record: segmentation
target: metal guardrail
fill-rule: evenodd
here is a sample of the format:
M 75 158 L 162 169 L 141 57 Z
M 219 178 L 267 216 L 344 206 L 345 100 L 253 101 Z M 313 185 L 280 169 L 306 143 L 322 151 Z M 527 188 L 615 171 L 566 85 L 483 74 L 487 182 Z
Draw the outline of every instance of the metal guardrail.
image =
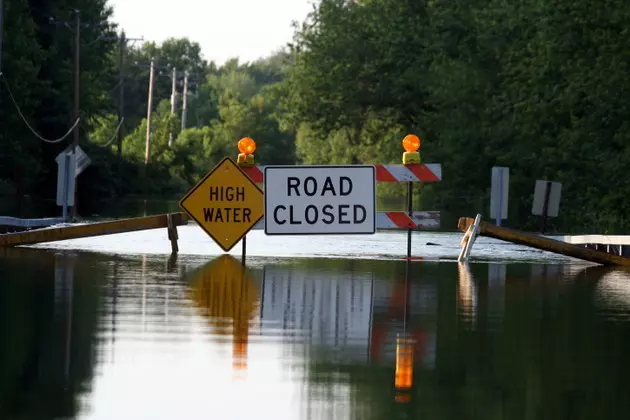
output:
M 23 219 L 14 217 L 6 216 L 0 216 L 0 226 L 11 226 L 24 228 L 43 227 L 51 226 L 57 224 L 64 223 L 64 218 L 50 218 L 28 219 Z

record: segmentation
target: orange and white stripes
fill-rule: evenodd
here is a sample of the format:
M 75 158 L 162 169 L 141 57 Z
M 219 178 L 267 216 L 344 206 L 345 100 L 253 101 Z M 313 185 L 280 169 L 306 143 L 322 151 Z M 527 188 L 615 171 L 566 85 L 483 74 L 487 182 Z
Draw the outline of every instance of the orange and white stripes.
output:
M 442 176 L 442 171 L 441 164 L 412 164 L 408 165 L 396 164 L 376 164 L 376 182 L 437 182 L 441 180 Z M 254 166 L 252 167 L 242 167 L 243 171 L 256 183 L 264 183 L 264 170 L 265 166 Z
M 438 229 L 440 226 L 440 211 L 423 211 L 413 212 L 410 217 L 406 212 L 395 211 L 393 212 L 376 212 L 376 226 L 378 230 L 413 229 Z M 264 230 L 264 217 L 253 228 L 253 230 Z

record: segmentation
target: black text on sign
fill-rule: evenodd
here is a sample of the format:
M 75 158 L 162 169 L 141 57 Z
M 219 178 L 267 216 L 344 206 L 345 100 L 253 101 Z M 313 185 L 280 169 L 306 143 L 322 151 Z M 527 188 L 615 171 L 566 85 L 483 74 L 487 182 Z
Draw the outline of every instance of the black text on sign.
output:
M 270 166 L 265 168 L 265 233 L 271 235 L 326 234 L 375 234 L 376 207 L 375 202 L 375 167 L 370 165 L 353 165 L 351 166 Z
M 244 206 L 245 200 L 245 187 L 217 186 L 211 186 L 209 194 L 210 202 L 220 202 L 224 205 L 215 207 L 204 207 L 203 211 L 205 222 L 218 223 L 251 223 L 251 210 L 248 206 Z

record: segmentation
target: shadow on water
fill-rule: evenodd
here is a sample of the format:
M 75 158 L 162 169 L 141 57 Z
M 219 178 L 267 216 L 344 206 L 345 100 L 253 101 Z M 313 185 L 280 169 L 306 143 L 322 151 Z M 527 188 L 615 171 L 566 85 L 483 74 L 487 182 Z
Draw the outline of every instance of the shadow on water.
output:
M 0 249 L 0 325 L 3 345 L 0 350 L 0 418 L 25 418 L 29 419 L 72 418 L 78 410 L 77 395 L 90 387 L 94 365 L 95 333 L 98 315 L 92 308 L 98 305 L 99 289 L 103 282 L 105 274 L 104 270 L 90 264 L 92 258 L 73 254 L 44 252 L 22 249 Z
M 148 256 L 126 258 L 86 253 L 72 254 L 23 249 L 0 249 L 0 321 L 5 344 L 0 353 L 0 418 L 90 418 L 105 414 L 114 418 L 212 418 L 405 419 L 587 419 L 630 418 L 627 379 L 630 369 L 626 356 L 630 347 L 630 273 L 602 267 L 523 264 L 472 264 L 326 259 L 251 259 L 246 267 L 229 254 L 214 259 Z

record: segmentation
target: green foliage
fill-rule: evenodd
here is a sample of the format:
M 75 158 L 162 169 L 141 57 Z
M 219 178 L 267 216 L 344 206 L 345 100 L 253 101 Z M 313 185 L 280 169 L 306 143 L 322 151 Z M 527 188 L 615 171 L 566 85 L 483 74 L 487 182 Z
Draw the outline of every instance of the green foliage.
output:
M 552 179 L 563 183 L 562 215 L 555 227 L 562 230 L 624 232 L 630 228 L 626 215 L 630 209 L 626 196 L 630 189 L 619 171 L 630 158 L 627 124 L 629 109 L 623 99 L 630 85 L 625 76 L 629 64 L 627 31 L 621 22 L 628 18 L 630 6 L 618 1 L 576 3 L 568 0 L 546 3 L 533 0 L 512 4 L 497 0 L 410 2 L 399 0 L 374 0 L 358 2 L 324 0 L 297 32 L 293 49 L 296 58 L 287 81 L 286 110 L 297 129 L 297 156 L 304 162 L 370 161 L 391 162 L 400 159 L 397 144 L 406 132 L 415 132 L 423 138 L 422 160 L 443 163 L 443 182 L 422 188 L 422 204 L 460 216 L 480 212 L 488 216 L 490 169 L 496 165 L 511 167 L 509 224 L 524 228 L 536 228 L 538 221 L 529 215 L 535 179 Z
M 421 186 L 420 208 L 443 211 L 445 227 L 454 227 L 456 217 L 481 212 L 487 217 L 491 166 L 510 166 L 510 226 L 535 229 L 540 222 L 530 215 L 535 179 L 549 179 L 563 182 L 561 217 L 552 221 L 556 230 L 624 232 L 630 229 L 629 185 L 623 174 L 630 159 L 629 108 L 625 99 L 630 95 L 630 57 L 626 23 L 630 17 L 630 6 L 620 0 L 571 0 L 506 2 L 502 0 L 409 1 L 403 0 L 322 0 L 303 23 L 295 27 L 295 37 L 289 48 L 249 64 L 235 58 L 220 66 L 204 60 L 198 43 L 184 38 L 129 46 L 124 65 L 125 98 L 122 155 L 117 157 L 118 44 L 108 40 L 87 44 L 98 35 L 92 28 L 82 33 L 81 72 L 81 145 L 90 150 L 93 163 L 78 183 L 84 201 L 131 194 L 181 195 L 224 156 L 237 156 L 236 141 L 247 135 L 257 141 L 256 161 L 263 164 L 400 163 L 402 151 L 399 141 L 410 131 L 422 137 L 422 160 L 443 164 L 443 182 Z M 43 0 L 29 13 L 26 0 L 5 0 L 5 29 L 4 68 L 28 120 L 47 138 L 60 137 L 72 123 L 72 36 L 63 26 L 51 26 L 45 15 L 71 20 L 66 1 Z M 45 145 L 31 134 L 15 111 L 5 91 L 1 91 L 0 176 L 4 190 L 52 197 L 55 179 L 54 157 L 66 144 Z M 81 21 L 105 23 L 105 34 L 114 34 L 105 0 L 85 0 L 81 10 Z M 153 58 L 156 64 L 149 164 L 144 164 L 149 76 L 148 62 Z M 404 195 L 404 187 L 379 185 L 379 197 L 397 203 Z M 186 126 L 181 130 L 183 73 L 189 73 Z M 177 68 L 175 113 L 171 116 L 172 69 Z
M 37 89 L 43 87 L 37 78 L 38 68 L 41 64 L 44 54 L 41 48 L 31 41 L 36 32 L 36 25 L 28 13 L 28 0 L 12 0 L 4 3 L 5 12 L 4 25 L 4 36 L 2 56 L 2 69 L 3 75 L 0 79 L 0 105 L 2 110 L 0 114 L 0 170 L 0 179 L 5 179 L 6 190 L 11 190 L 13 185 L 19 191 L 24 191 L 30 188 L 37 180 L 36 176 L 41 166 L 42 143 L 33 137 L 12 104 L 5 82 L 8 80 L 15 98 L 27 116 L 32 116 L 38 106 Z M 15 18 L 6 18 L 13 15 Z M 11 37 L 6 36 L 10 33 Z

